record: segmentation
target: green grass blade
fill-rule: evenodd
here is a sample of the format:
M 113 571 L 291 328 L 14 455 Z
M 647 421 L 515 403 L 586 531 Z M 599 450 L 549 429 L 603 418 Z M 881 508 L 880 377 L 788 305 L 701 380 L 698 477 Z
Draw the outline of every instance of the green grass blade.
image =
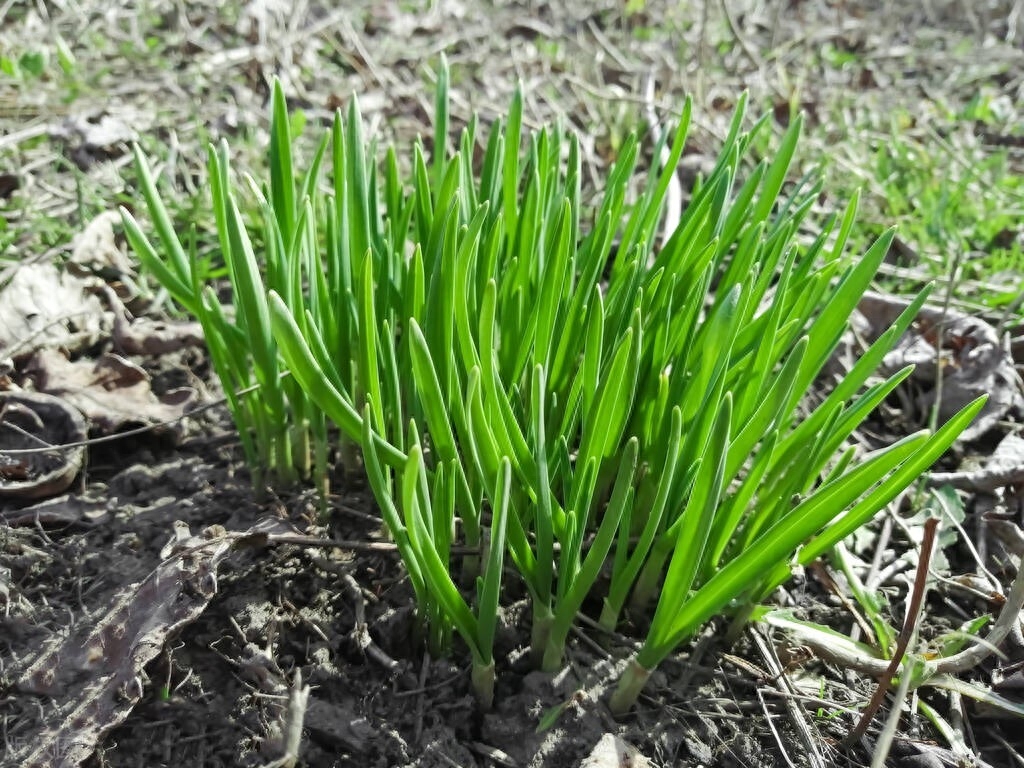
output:
M 511 465 L 507 457 L 503 456 L 495 486 L 487 564 L 483 576 L 480 580 L 478 590 L 478 644 L 483 661 L 490 662 L 493 657 L 493 641 L 496 628 L 505 549 L 505 538 L 510 505 Z
M 275 77 L 272 84 L 272 116 L 270 136 L 269 159 L 271 186 L 271 201 L 284 244 L 291 243 L 295 228 L 296 209 L 292 152 L 293 141 L 290 132 L 290 121 L 284 92 L 280 80 Z
M 372 405 L 373 425 L 374 431 L 382 432 L 385 428 L 384 405 L 381 390 L 381 376 L 378 364 L 378 350 L 377 319 L 375 315 L 374 294 L 373 257 L 368 252 L 362 260 L 362 270 L 358 300 L 360 335 L 359 342 L 359 373 L 361 385 L 367 399 Z
M 568 579 L 569 588 L 565 590 L 557 605 L 543 661 L 544 670 L 555 671 L 561 664 L 565 640 L 575 617 L 607 558 L 615 539 L 616 532 L 633 499 L 632 484 L 637 465 L 638 441 L 633 437 L 627 443 L 623 452 L 614 488 L 603 517 L 585 558 L 576 570 L 571 563 L 567 563 L 564 551 L 561 566 L 560 579 Z

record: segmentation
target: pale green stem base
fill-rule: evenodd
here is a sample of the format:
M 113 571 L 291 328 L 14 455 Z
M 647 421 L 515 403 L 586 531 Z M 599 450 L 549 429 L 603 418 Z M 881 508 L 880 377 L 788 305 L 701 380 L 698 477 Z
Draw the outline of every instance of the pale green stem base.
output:
M 629 603 L 631 612 L 635 615 L 642 615 L 648 612 L 649 607 L 657 593 L 663 574 L 665 562 L 671 550 L 660 540 L 655 545 L 634 586 L 632 595 Z
M 351 476 L 358 476 L 362 469 L 358 456 L 357 444 L 350 439 L 343 436 L 339 442 L 339 454 L 340 462 L 346 475 Z
M 428 614 L 426 625 L 427 639 L 427 648 L 433 658 L 439 658 L 446 654 L 450 649 L 452 637 L 452 627 L 446 614 L 440 604 L 432 601 Z
M 294 466 L 303 480 L 310 478 L 311 474 L 311 460 L 312 456 L 310 436 L 310 424 L 306 421 L 301 424 L 295 426 L 292 431 L 291 439 L 293 447 L 292 453 Z
M 317 434 L 314 438 L 314 477 L 319 497 L 318 504 L 321 520 L 326 523 L 330 513 L 328 502 L 330 491 L 330 481 L 328 473 L 328 448 L 325 435 Z
M 565 639 L 564 635 L 560 637 L 554 637 L 549 634 L 547 643 L 544 650 L 541 668 L 543 672 L 553 673 L 561 669 L 564 655 L 565 643 Z
M 634 656 L 620 678 L 619 683 L 609 702 L 610 710 L 614 716 L 621 716 L 633 707 L 652 672 L 640 665 Z
M 737 610 L 730 623 L 726 634 L 725 641 L 728 645 L 732 645 L 737 641 L 749 622 L 750 618 L 753 613 L 754 605 L 748 602 L 744 604 Z
M 463 558 L 460 577 L 463 585 L 469 587 L 475 584 L 477 579 L 481 574 L 481 563 L 487 562 L 489 555 L 489 538 L 481 537 L 479 528 L 474 531 L 469 529 L 469 526 L 464 526 L 465 543 L 466 547 L 477 547 L 481 550 L 479 555 L 467 555 Z
M 472 665 L 471 676 L 472 686 L 481 709 L 490 710 L 493 704 L 495 677 L 495 666 L 493 658 L 489 664 L 483 665 L 474 660 Z
M 603 601 L 602 611 L 599 620 L 599 625 L 610 633 L 614 633 L 618 624 L 619 616 L 621 612 L 621 606 L 612 605 L 606 597 Z
M 293 451 L 293 442 L 290 428 L 282 425 L 273 436 L 273 442 L 272 453 L 273 457 L 272 470 L 278 482 L 288 485 L 296 483 L 299 478 L 299 471 L 297 467 L 295 455 Z
M 534 668 L 542 668 L 545 659 L 551 627 L 553 620 L 553 614 L 548 606 L 540 606 L 534 604 L 531 634 L 530 654 L 531 664 Z

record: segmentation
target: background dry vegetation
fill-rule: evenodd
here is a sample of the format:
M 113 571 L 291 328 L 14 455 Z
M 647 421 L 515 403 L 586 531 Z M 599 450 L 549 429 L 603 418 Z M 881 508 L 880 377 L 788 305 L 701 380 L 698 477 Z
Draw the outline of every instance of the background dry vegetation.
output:
M 303 146 L 310 146 L 336 110 L 357 94 L 369 137 L 407 149 L 416 136 L 431 137 L 433 87 L 441 53 L 450 61 L 453 130 L 478 113 L 484 125 L 502 116 L 520 80 L 529 127 L 560 118 L 581 136 L 586 188 L 595 189 L 628 133 L 671 125 L 687 94 L 694 99 L 695 126 L 684 162 L 684 187 L 713 161 L 741 92 L 749 90 L 753 113 L 771 113 L 776 137 L 799 110 L 807 116 L 795 174 L 819 167 L 826 178 L 820 212 L 840 210 L 858 188 L 863 196 L 853 248 L 862 248 L 891 223 L 900 225 L 899 240 L 877 283 L 880 291 L 906 296 L 935 279 L 940 300 L 989 322 L 1024 361 L 1024 2 L 1015 0 L 901 3 L 845 1 L 601 2 L 304 2 L 8 2 L 0 2 L 0 288 L 28 265 L 54 264 L 98 275 L 134 313 L 162 319 L 175 311 L 126 253 L 113 212 L 121 204 L 143 218 L 129 146 L 135 141 L 159 164 L 162 188 L 181 232 L 194 225 L 201 255 L 213 252 L 216 238 L 206 196 L 206 145 L 227 138 L 238 170 L 261 175 L 267 138 L 269 83 L 281 78 Z M 310 765 L 575 765 L 605 730 L 630 738 L 655 765 L 862 765 L 871 755 L 834 749 L 870 693 L 870 683 L 841 670 L 812 670 L 818 693 L 800 688 L 802 719 L 813 722 L 810 745 L 788 718 L 777 676 L 760 680 L 757 651 L 746 646 L 666 671 L 647 710 L 620 726 L 573 697 L 586 688 L 590 649 L 577 651 L 572 681 L 532 679 L 499 694 L 499 713 L 482 718 L 469 701 L 459 659 L 432 661 L 386 638 L 401 636 L 403 593 L 396 557 L 381 550 L 277 548 L 230 565 L 209 607 L 185 618 L 127 696 L 132 706 L 90 712 L 83 728 L 100 747 L 87 765 L 256 765 L 280 753 L 279 732 L 287 721 L 287 684 L 295 667 L 305 667 L 315 685 L 301 760 Z M 1 502 L 0 569 L 1 760 L 8 764 L 57 765 L 58 759 L 24 751 L 68 711 L 57 695 L 36 700 L 13 685 L 40 646 L 112 609 L 118 589 L 153 572 L 177 521 L 244 531 L 266 513 L 314 525 L 316 503 L 308 491 L 260 501 L 251 495 L 226 418 L 213 409 L 162 435 L 101 444 L 93 451 L 74 516 L 66 508 L 45 526 L 14 502 Z M 964 744 L 892 753 L 890 765 L 939 765 L 944 760 L 1024 765 L 1019 724 L 970 707 L 950 716 Z M 172 419 L 186 406 L 165 396 L 186 384 L 201 402 L 218 394 L 197 338 L 170 354 L 139 354 L 160 407 L 93 425 L 93 434 Z M 374 528 L 366 490 L 356 486 L 332 499 L 334 537 L 368 541 Z M 77 354 L 89 358 L 105 352 L 114 300 L 101 291 L 97 324 Z M 32 377 L 0 327 L 0 383 Z M 946 576 L 970 573 L 976 564 L 956 536 L 944 540 Z M 818 582 L 797 587 L 848 630 L 849 615 L 827 601 Z M 938 626 L 959 627 L 965 613 L 937 600 L 928 619 Z M 908 717 L 903 726 L 907 744 L 937 740 L 927 723 Z M 555 709 L 564 727 L 531 735 L 542 715 Z M 893 623 L 901 621 L 906 578 L 891 596 Z M 1015 675 L 1024 648 L 1013 647 L 1001 675 Z M 384 651 L 357 639 L 367 622 Z M 962 493 L 957 502 L 971 511 L 975 496 Z M 895 543 L 894 562 L 910 547 Z

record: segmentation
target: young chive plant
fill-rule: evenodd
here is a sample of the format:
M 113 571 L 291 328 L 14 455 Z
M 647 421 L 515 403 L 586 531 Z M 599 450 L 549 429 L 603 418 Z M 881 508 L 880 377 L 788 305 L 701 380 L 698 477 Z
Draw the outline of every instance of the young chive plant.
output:
M 146 158 L 138 147 L 134 148 L 135 164 L 143 195 L 162 250 L 156 248 L 128 210 L 121 209 L 126 236 L 141 261 L 178 304 L 201 321 L 213 366 L 221 382 L 257 489 L 265 482 L 289 482 L 312 476 L 325 498 L 327 490 L 327 421 L 298 384 L 287 378 L 271 332 L 265 282 L 290 296 L 291 274 L 303 261 L 317 258 L 318 246 L 296 236 L 296 220 L 302 218 L 310 185 L 315 183 L 326 140 L 319 148 L 316 161 L 296 192 L 291 163 L 291 143 L 287 133 L 288 114 L 282 99 L 275 103 L 270 200 L 248 179 L 258 202 L 265 242 L 262 259 L 258 260 L 234 190 L 227 144 L 208 148 L 208 173 L 221 253 L 232 287 L 232 307 L 222 305 L 211 280 L 211 266 L 196 256 L 193 236 L 187 251 L 175 231 Z
M 479 172 L 473 166 L 478 126 L 474 118 L 448 153 L 448 72 L 443 62 L 438 79 L 433 155 L 416 143 L 408 178 L 390 149 L 380 167 L 364 142 L 356 101 L 331 129 L 329 192 L 319 186 L 321 146 L 295 194 L 284 95 L 274 84 L 271 195 L 255 194 L 271 241 L 263 275 L 248 269 L 251 290 L 263 297 L 274 345 L 297 386 L 340 429 L 349 446 L 359 446 L 375 497 L 408 571 L 431 649 L 441 653 L 454 629 L 472 652 L 474 686 L 484 704 L 493 697 L 493 642 L 506 553 L 532 599 L 531 653 L 537 665 L 553 671 L 562 663 L 566 639 L 588 597 L 601 600 L 600 623 L 614 629 L 626 607 L 641 619 L 653 609 L 647 636 L 611 700 L 615 712 L 630 708 L 652 669 L 717 613 L 730 612 L 739 621 L 799 564 L 811 561 L 872 517 L 946 449 L 981 406 L 974 402 L 935 434 L 919 433 L 859 461 L 847 438 L 910 371 L 871 384 L 870 376 L 925 300 L 924 293 L 806 418 L 798 411 L 889 247 L 891 232 L 856 260 L 844 254 L 857 201 L 806 244 L 796 237 L 820 189 L 808 180 L 785 187 L 801 124 L 794 120 L 773 158 L 756 163 L 740 183 L 742 164 L 766 119 L 744 131 L 746 98 L 741 99 L 715 168 L 695 187 L 676 229 L 655 249 L 666 193 L 685 145 L 692 105 L 686 102 L 662 169 L 652 171 L 633 202 L 627 202 L 640 150 L 635 135 L 626 140 L 593 212 L 583 212 L 579 144 L 556 126 L 523 136 L 521 95 L 515 94 L 507 119 L 489 129 Z M 453 577 L 456 543 L 477 551 Z M 230 244 L 244 239 L 238 215 L 227 217 Z M 165 265 L 152 270 L 162 282 L 177 275 Z M 225 171 L 213 188 L 228 189 Z

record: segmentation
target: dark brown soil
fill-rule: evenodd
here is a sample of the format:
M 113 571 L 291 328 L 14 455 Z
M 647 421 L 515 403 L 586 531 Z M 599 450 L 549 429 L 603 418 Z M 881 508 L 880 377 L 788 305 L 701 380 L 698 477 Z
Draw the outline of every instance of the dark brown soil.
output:
M 749 633 L 731 648 L 723 642 L 724 625 L 711 626 L 697 643 L 658 669 L 638 710 L 619 722 L 606 709 L 607 689 L 630 649 L 626 639 L 579 631 L 569 644 L 566 668 L 555 676 L 531 671 L 527 663 L 528 617 L 524 601 L 508 606 L 498 640 L 499 676 L 494 711 L 481 712 L 469 690 L 467 654 L 457 647 L 447 659 L 431 659 L 416 639 L 410 591 L 359 478 L 338 478 L 323 528 L 315 496 L 308 491 L 256 498 L 229 432 L 225 439 L 192 438 L 176 449 L 137 438 L 131 453 L 108 449 L 93 454 L 100 467 L 87 487 L 59 500 L 5 513 L 19 524 L 4 528 L 1 543 L 9 576 L 2 645 L 7 765 L 59 725 L 82 690 L 73 686 L 53 696 L 26 695 L 18 685 L 35 660 L 100 624 L 126 587 L 144 581 L 162 561 L 161 550 L 182 522 L 194 532 L 212 526 L 242 532 L 266 517 L 337 546 L 313 546 L 277 543 L 237 549 L 220 562 L 210 599 L 196 619 L 170 634 L 140 675 L 122 724 L 94 723 L 105 734 L 87 766 L 263 766 L 282 753 L 281 731 L 287 721 L 288 688 L 297 670 L 312 689 L 303 725 L 302 764 L 312 766 L 566 766 L 579 764 L 606 732 L 619 735 L 657 765 L 762 766 L 812 764 L 783 703 L 802 694 L 819 712 L 812 720 L 817 751 L 834 765 L 859 765 L 868 755 L 836 749 L 854 718 L 841 707 L 857 708 L 870 694 L 870 682 L 828 672 L 815 663 L 786 670 L 791 679 L 772 679 Z M 830 607 L 815 581 L 790 585 L 803 614 L 827 623 L 833 613 L 841 627 L 845 611 Z M 1011 725 L 975 716 L 978 737 L 997 748 L 997 734 L 1018 744 Z M 927 726 L 909 723 L 900 748 L 913 757 L 913 741 L 933 739 Z M 225 428 L 221 420 L 209 419 L 189 431 L 203 435 Z M 59 507 L 79 520 L 47 525 Z M 536 729 L 555 708 L 562 712 L 546 731 Z M 65 765 L 56 753 L 31 765 Z M 805 681 L 818 678 L 825 688 L 808 692 Z M 365 627 L 355 621 L 360 602 L 365 612 Z M 25 512 L 39 512 L 34 524 Z
M 604 640 L 614 653 L 610 656 L 594 636 L 579 635 L 570 645 L 566 669 L 554 676 L 530 671 L 524 655 L 529 636 L 523 604 L 507 609 L 498 642 L 499 678 L 494 712 L 482 713 L 470 693 L 466 655 L 456 649 L 448 659 L 430 659 L 415 641 L 409 592 L 395 553 L 355 551 L 348 548 L 278 545 L 233 553 L 219 567 L 216 593 L 198 618 L 170 636 L 140 677 L 142 696 L 124 722 L 106 734 L 90 766 L 260 765 L 280 753 L 279 733 L 287 700 L 280 697 L 298 669 L 312 690 L 306 716 L 302 760 L 310 766 L 515 765 L 556 766 L 577 764 L 606 732 L 620 734 L 659 764 L 773 765 L 778 747 L 752 697 L 760 682 L 746 669 L 723 664 L 714 638 L 704 654 L 711 667 L 693 666 L 682 656 L 660 669 L 640 710 L 619 724 L 611 718 L 602 699 L 625 651 L 621 637 Z M 332 498 L 328 529 L 319 529 L 316 499 L 308 492 L 257 501 L 231 445 L 216 450 L 197 444 L 129 465 L 67 500 L 89 500 L 98 524 L 24 525 L 5 529 L 3 545 L 11 566 L 11 591 L 3 629 L 6 682 L 7 744 L 12 756 L 39 734 L 63 702 L 17 693 L 17 679 L 42 654 L 103 618 L 124 586 L 141 581 L 161 562 L 160 552 L 177 523 L 242 530 L 266 516 L 289 521 L 295 528 L 340 541 L 387 544 L 359 480 Z M 355 600 L 364 601 L 367 628 L 380 653 L 368 653 L 355 642 Z M 544 714 L 558 705 L 565 709 L 550 729 L 535 732 Z

